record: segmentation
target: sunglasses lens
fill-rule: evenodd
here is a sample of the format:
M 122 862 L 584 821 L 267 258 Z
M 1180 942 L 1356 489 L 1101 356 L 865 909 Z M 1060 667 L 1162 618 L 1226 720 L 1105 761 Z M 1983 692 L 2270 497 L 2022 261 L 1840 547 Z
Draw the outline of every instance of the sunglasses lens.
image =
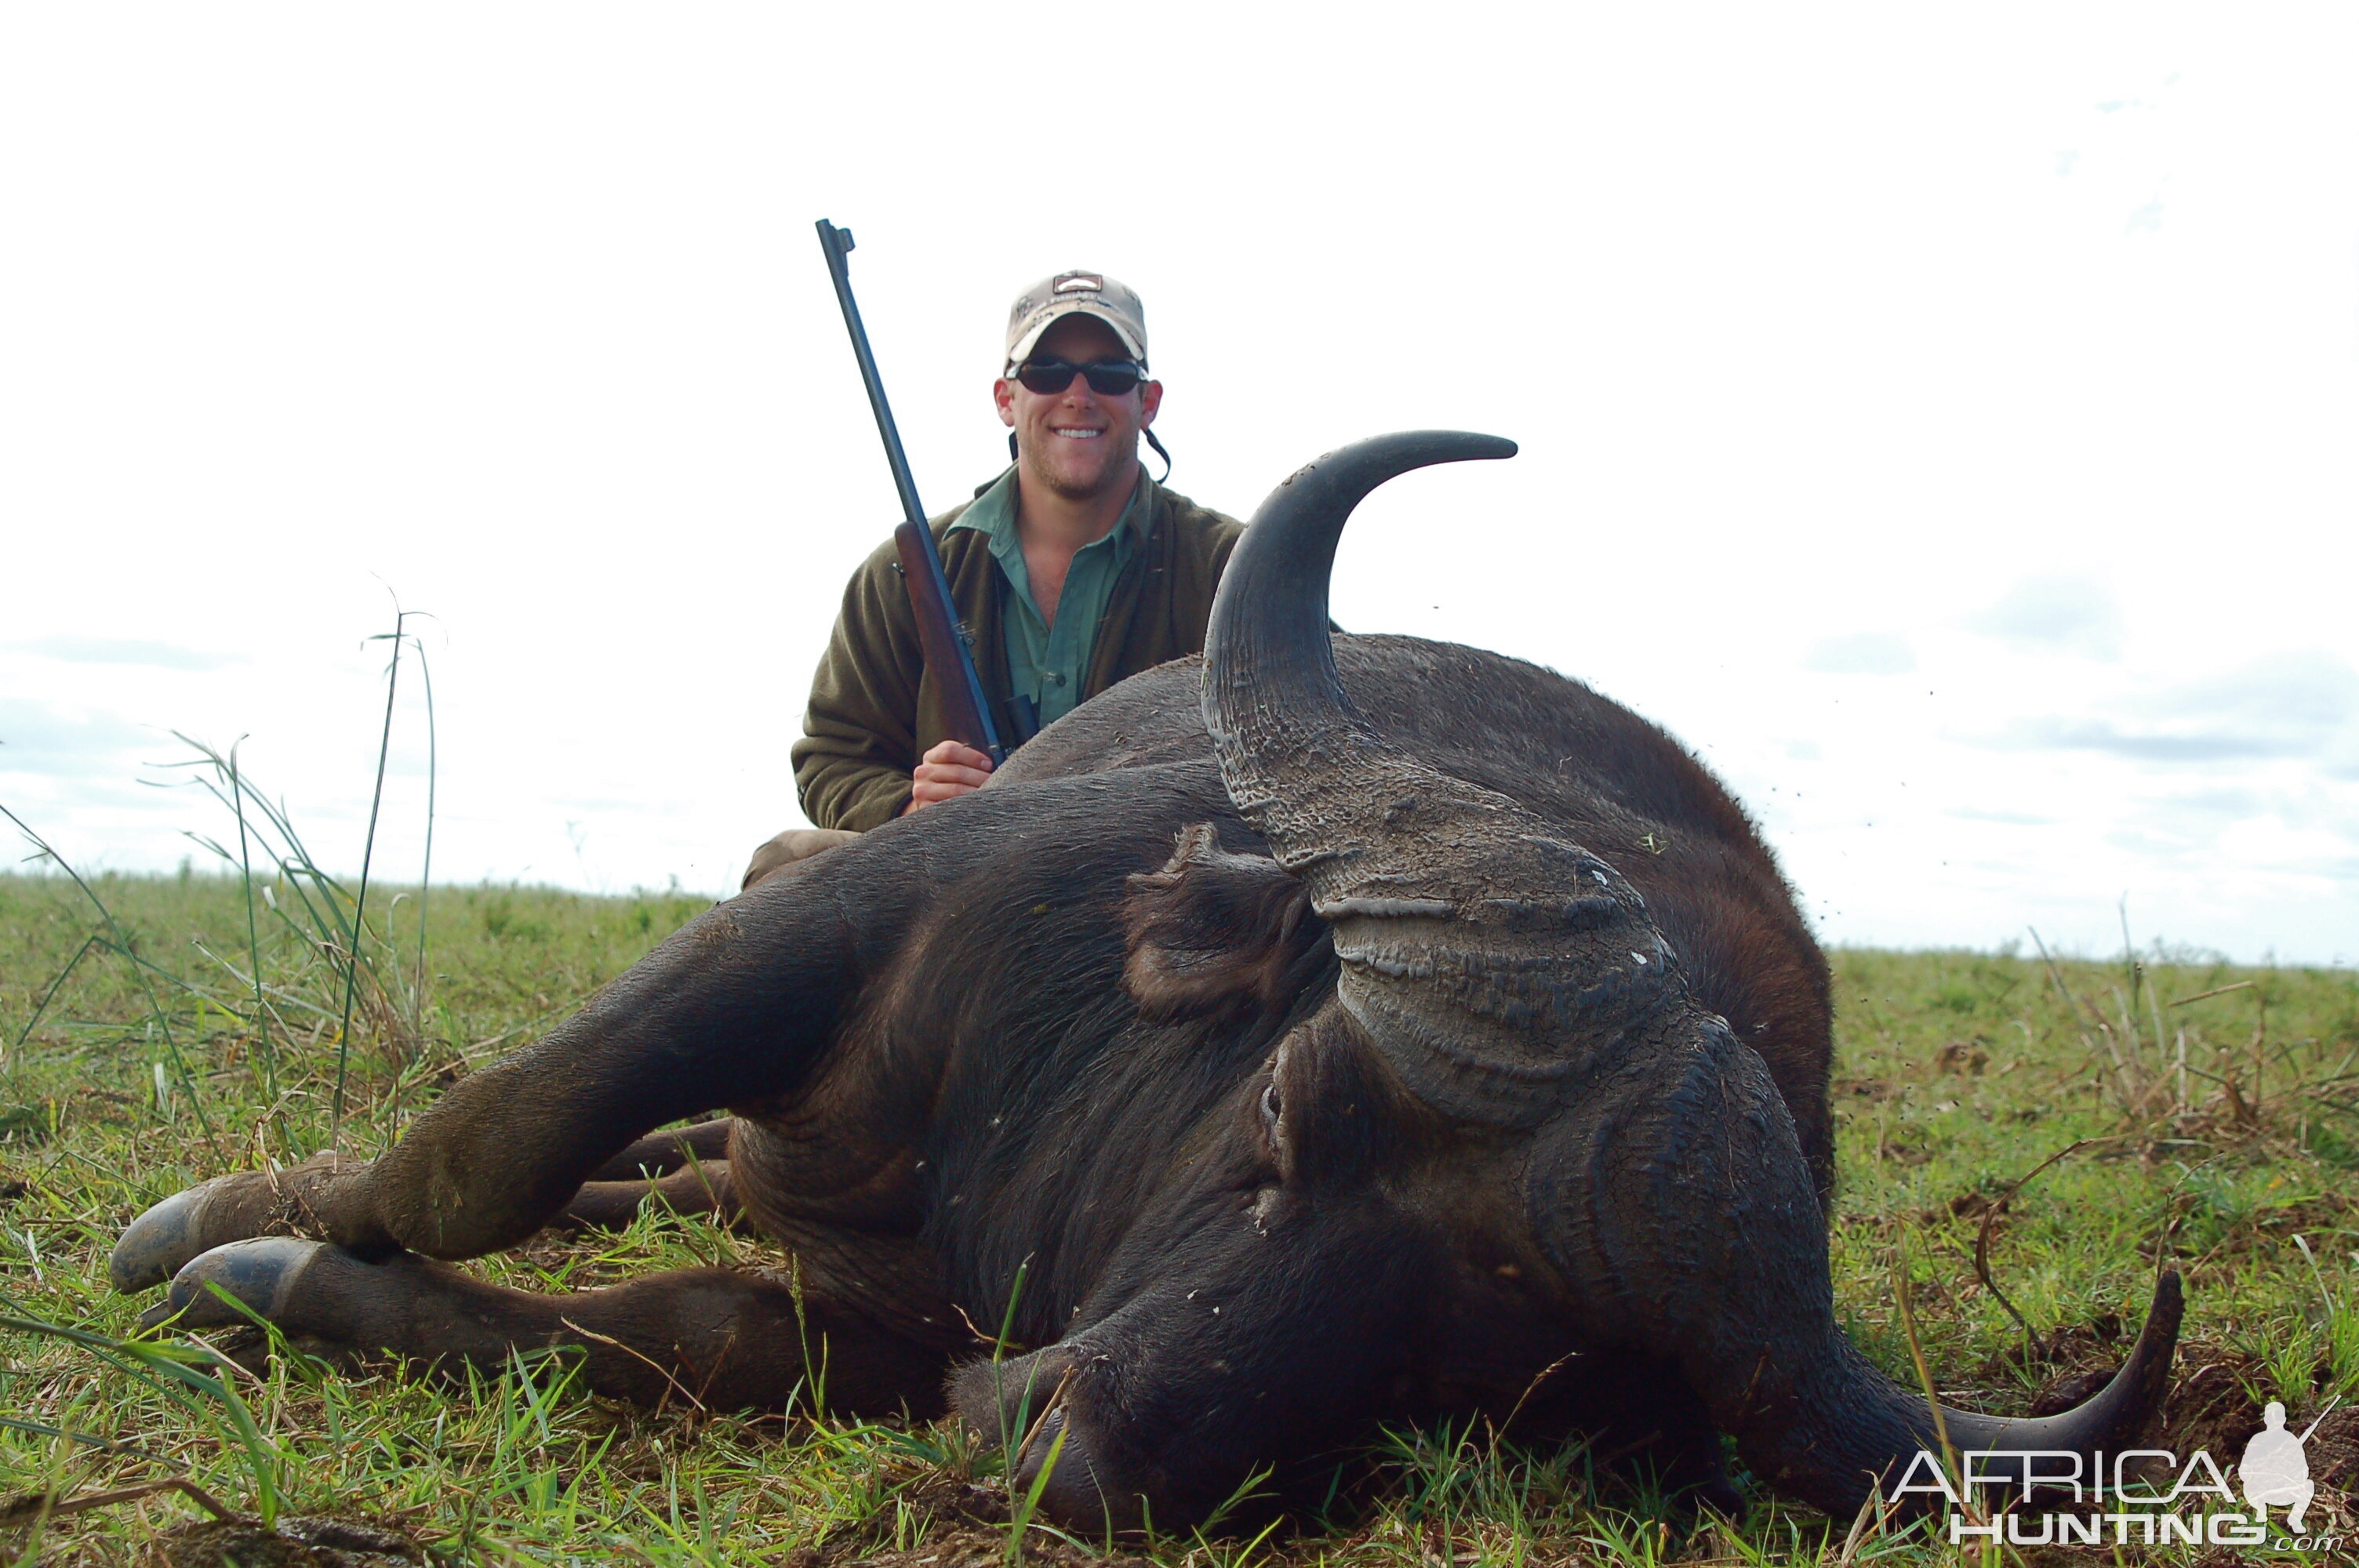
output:
M 1131 362 L 1118 361 L 1079 365 L 1060 360 L 1028 360 L 1017 368 L 1016 380 L 1036 395 L 1055 395 L 1067 390 L 1077 372 L 1085 375 L 1093 392 L 1104 396 L 1125 395 L 1136 388 L 1143 375 L 1141 368 Z
M 1025 362 L 1017 370 L 1016 378 L 1027 390 L 1038 395 L 1053 395 L 1062 392 L 1071 383 L 1076 367 L 1062 361 L 1036 361 Z

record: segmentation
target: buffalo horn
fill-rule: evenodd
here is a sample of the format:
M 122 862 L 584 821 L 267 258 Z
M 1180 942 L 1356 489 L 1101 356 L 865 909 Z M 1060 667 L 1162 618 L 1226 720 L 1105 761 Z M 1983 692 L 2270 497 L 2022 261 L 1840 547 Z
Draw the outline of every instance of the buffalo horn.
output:
M 1608 865 L 1503 795 L 1445 773 L 1393 747 L 1354 709 L 1338 677 L 1330 634 L 1327 586 L 1338 539 L 1353 505 L 1386 480 L 1433 462 L 1511 456 L 1515 446 L 1498 438 L 1455 432 L 1411 432 L 1373 438 L 1322 457 L 1282 483 L 1256 513 L 1227 567 L 1208 627 L 1203 708 L 1228 795 L 1282 865 L 1309 886 L 1314 911 L 1335 929 L 1341 1000 L 1419 1093 L 1444 1110 L 1493 1121 L 1527 1121 L 1546 1110 L 1546 1083 L 1578 1073 L 1588 1054 L 1646 1017 L 1669 993 L 1669 956 L 1634 889 Z
M 1864 1362 L 1846 1341 L 1835 1341 L 1833 1376 L 1804 1379 L 1803 1408 L 1767 1412 L 1738 1438 L 1749 1462 L 1777 1487 L 1843 1519 L 1856 1513 L 1871 1485 L 1905 1517 L 1940 1509 L 1940 1496 L 1916 1453 L 1938 1454 L 1943 1438 L 1955 1456 L 1973 1454 L 1976 1478 L 2009 1484 L 1980 1490 L 1972 1501 L 1986 1513 L 2024 1503 L 2021 1485 L 2027 1459 L 2034 1481 L 2093 1483 L 2097 1454 L 2116 1455 L 2138 1444 L 2144 1429 L 2162 1406 L 2183 1310 L 2180 1276 L 2168 1270 L 2158 1280 L 2148 1314 L 2130 1357 L 2104 1388 L 2077 1407 L 2049 1417 L 2008 1419 L 1942 1407 L 1939 1430 L 1926 1400 L 1892 1383 Z M 2070 1498 L 2069 1484 L 2038 1488 L 2042 1491 Z M 1954 1486 L 1961 1467 L 1946 1461 L 1941 1467 Z M 1896 1493 L 1905 1478 L 1913 1483 L 1909 1494 Z M 2113 1485 L 2109 1459 L 2103 1482 Z M 2061 1456 L 2080 1455 L 2077 1466 Z

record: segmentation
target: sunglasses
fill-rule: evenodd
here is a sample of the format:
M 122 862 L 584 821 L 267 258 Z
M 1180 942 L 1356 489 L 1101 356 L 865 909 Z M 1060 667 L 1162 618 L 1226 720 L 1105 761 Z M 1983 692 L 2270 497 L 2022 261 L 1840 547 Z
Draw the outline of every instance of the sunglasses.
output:
M 1026 361 L 1015 369 L 1013 377 L 1036 395 L 1054 395 L 1065 392 L 1077 373 L 1085 376 L 1092 391 L 1102 396 L 1122 396 L 1133 392 L 1147 376 L 1145 367 L 1129 360 L 1116 360 L 1078 364 L 1056 358 L 1036 358 Z

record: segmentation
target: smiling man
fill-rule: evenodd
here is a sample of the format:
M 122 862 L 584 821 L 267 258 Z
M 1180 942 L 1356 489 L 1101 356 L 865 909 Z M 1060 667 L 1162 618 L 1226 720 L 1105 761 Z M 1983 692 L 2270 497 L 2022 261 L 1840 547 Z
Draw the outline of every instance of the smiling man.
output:
M 1242 525 L 1151 481 L 1136 450 L 1159 408 L 1164 388 L 1149 377 L 1144 309 L 1136 292 L 1097 272 L 1069 271 L 1040 281 L 1018 296 L 1009 316 L 1004 369 L 993 393 L 1016 461 L 969 503 L 931 520 L 957 615 L 973 633 L 979 673 L 1003 739 L 1016 742 L 1132 673 L 1201 649 L 1215 586 Z M 888 538 L 855 573 L 816 678 L 793 763 L 803 812 L 823 832 L 784 833 L 756 852 L 745 885 L 821 847 L 980 787 L 991 770 L 987 756 L 949 737 L 940 696 L 946 673 L 927 669 L 894 548 Z

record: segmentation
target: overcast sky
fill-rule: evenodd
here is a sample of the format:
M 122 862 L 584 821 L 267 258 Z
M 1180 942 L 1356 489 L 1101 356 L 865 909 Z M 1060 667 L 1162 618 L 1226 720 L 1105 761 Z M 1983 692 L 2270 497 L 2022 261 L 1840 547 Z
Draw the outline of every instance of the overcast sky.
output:
M 823 215 L 855 230 L 853 274 L 926 502 L 947 507 L 1005 461 L 989 394 L 1007 299 L 1052 269 L 1103 267 L 1144 294 L 1178 489 L 1240 516 L 1308 457 L 1380 430 L 1440 424 L 1514 437 L 1517 460 L 1420 472 L 1380 492 L 1345 536 L 1334 602 L 1344 625 L 1457 639 L 1552 665 L 1668 725 L 1737 788 L 1831 941 L 1987 946 L 2038 931 L 2083 953 L 2156 940 L 2305 962 L 2359 960 L 2359 14 L 2347 7 L 1434 5 L 1000 11 L 973 6 L 9 6 L 0 21 L 0 798 L 85 868 L 170 868 L 226 818 L 158 768 L 188 755 L 170 731 L 231 743 L 334 866 L 358 866 L 395 600 L 418 612 L 439 711 L 438 878 L 728 889 L 756 842 L 798 820 L 787 754 L 846 576 L 893 524 L 896 507 L 810 228 Z M 413 877 L 424 823 L 425 715 L 410 682 L 398 708 L 379 864 Z

